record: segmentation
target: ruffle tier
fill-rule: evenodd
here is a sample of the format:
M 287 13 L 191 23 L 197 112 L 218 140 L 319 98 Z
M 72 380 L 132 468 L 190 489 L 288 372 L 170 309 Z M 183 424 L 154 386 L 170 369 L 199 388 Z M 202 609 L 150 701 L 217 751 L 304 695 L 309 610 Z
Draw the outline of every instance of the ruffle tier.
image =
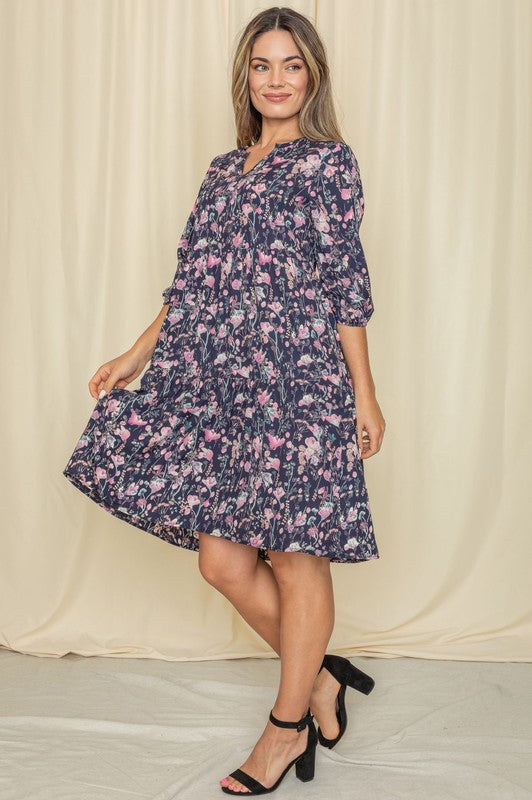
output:
M 260 557 L 268 559 L 268 550 L 311 553 L 341 564 L 379 558 L 357 440 L 355 405 L 344 382 L 333 375 L 316 380 L 290 376 L 269 378 L 216 372 L 194 378 L 163 380 L 155 368 L 147 372 L 139 390 L 115 388 L 98 401 L 63 473 L 74 485 L 111 514 L 170 543 L 198 552 L 199 531 L 258 548 Z

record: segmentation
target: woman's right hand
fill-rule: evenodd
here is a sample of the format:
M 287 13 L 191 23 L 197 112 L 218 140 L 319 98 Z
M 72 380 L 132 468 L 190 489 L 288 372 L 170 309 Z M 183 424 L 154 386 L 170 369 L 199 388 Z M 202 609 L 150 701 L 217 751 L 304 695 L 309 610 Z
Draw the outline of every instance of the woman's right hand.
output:
M 100 366 L 88 383 L 89 391 L 93 398 L 98 399 L 102 390 L 107 393 L 114 388 L 124 388 L 142 372 L 149 358 L 139 350 L 132 348 L 116 358 Z

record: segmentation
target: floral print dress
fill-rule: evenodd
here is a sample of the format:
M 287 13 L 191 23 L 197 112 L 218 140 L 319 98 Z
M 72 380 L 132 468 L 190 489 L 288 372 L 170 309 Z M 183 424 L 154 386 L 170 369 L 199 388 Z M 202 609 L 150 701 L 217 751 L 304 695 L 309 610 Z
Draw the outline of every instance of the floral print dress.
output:
M 379 558 L 358 444 L 354 388 L 340 344 L 336 323 L 365 327 L 373 313 L 370 280 L 359 233 L 364 206 L 358 163 L 349 144 L 302 137 L 280 144 L 244 174 L 243 168 L 249 151 L 243 146 L 215 157 L 210 164 L 177 248 L 178 263 L 173 282 L 162 293 L 168 307 L 151 360 L 137 389 L 115 388 L 99 399 L 63 472 L 70 482 L 111 514 L 172 544 L 198 552 L 198 531 L 254 547 L 265 560 L 269 550 L 308 553 L 342 564 Z

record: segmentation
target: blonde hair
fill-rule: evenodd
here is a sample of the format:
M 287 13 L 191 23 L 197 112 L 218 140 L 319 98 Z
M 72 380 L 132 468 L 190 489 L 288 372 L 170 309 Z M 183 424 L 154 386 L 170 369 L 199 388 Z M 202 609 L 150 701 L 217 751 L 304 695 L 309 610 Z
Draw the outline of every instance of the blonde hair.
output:
M 237 45 L 232 68 L 232 98 L 235 116 L 237 147 L 248 146 L 256 143 L 260 137 L 262 125 L 262 117 L 252 104 L 248 84 L 249 61 L 254 42 L 261 35 L 270 30 L 284 30 L 289 31 L 302 54 L 308 70 L 308 83 L 306 95 L 299 113 L 299 127 L 303 135 L 313 140 L 331 140 L 344 141 L 339 131 L 334 105 L 325 48 L 315 28 L 309 19 L 291 8 L 281 7 L 272 7 L 257 14 L 246 26 Z

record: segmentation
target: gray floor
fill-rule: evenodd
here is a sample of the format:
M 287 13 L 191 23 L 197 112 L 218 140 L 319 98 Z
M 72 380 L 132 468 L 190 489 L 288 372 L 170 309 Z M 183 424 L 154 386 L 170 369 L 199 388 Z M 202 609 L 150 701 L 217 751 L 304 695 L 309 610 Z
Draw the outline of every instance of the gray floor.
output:
M 227 797 L 218 786 L 218 779 L 242 764 L 263 728 L 275 697 L 279 671 L 278 659 L 248 659 L 189 662 L 123 658 L 86 658 L 70 654 L 60 659 L 35 657 L 0 649 L 1 711 L 0 752 L 0 797 L 4 800 L 127 800 L 135 798 L 194 800 Z M 394 800 L 532 800 L 532 664 L 443 661 L 402 658 L 367 658 L 352 655 L 351 660 L 375 678 L 375 690 L 367 697 L 349 688 L 346 695 L 349 724 L 345 736 L 332 752 L 318 746 L 315 779 L 307 784 L 297 780 L 293 768 L 272 796 L 280 798 Z

